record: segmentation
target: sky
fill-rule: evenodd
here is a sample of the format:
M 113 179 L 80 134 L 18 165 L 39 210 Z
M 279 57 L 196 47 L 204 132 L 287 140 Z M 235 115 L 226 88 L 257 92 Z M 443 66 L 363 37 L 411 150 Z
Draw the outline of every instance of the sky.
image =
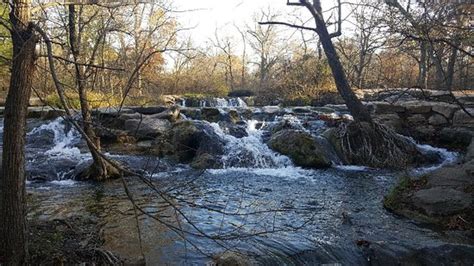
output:
M 180 22 L 187 26 L 195 27 L 191 32 L 194 41 L 201 43 L 206 41 L 214 36 L 216 27 L 222 31 L 229 30 L 233 27 L 233 24 L 241 25 L 252 19 L 252 15 L 257 11 L 261 9 L 270 6 L 276 10 L 281 10 L 286 7 L 286 0 L 174 0 L 176 8 L 183 10 L 195 10 L 179 14 Z
M 255 13 L 262 9 L 270 8 L 277 13 L 286 14 L 294 12 L 295 8 L 286 6 L 286 0 L 173 0 L 175 7 L 180 10 L 195 10 L 178 14 L 179 20 L 185 27 L 195 27 L 189 33 L 192 37 L 193 41 L 199 44 L 203 44 L 215 36 L 216 26 L 220 33 L 233 35 L 237 33 L 233 25 L 243 25 L 250 22 Z M 309 17 L 307 11 L 303 8 L 299 8 L 305 17 Z M 324 4 L 333 1 L 323 1 Z

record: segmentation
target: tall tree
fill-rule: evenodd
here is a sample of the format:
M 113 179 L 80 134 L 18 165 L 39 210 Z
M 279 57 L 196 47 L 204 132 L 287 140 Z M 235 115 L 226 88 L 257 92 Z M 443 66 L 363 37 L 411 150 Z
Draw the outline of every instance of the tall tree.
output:
M 326 56 L 334 78 L 338 92 L 344 100 L 355 121 L 349 124 L 340 132 L 338 137 L 342 151 L 346 161 L 356 164 L 363 164 L 375 167 L 380 167 L 403 168 L 410 164 L 416 163 L 421 154 L 413 143 L 401 136 L 397 134 L 392 130 L 372 120 L 370 113 L 358 98 L 352 89 L 349 83 L 331 38 L 337 37 L 341 35 L 342 18 L 342 7 L 341 0 L 337 0 L 338 17 L 336 22 L 337 30 L 333 33 L 329 33 L 326 20 L 324 19 L 323 12 L 320 0 L 299 0 L 296 2 L 287 1 L 288 5 L 305 7 L 311 14 L 314 20 L 315 24 L 314 28 L 282 22 L 263 22 L 260 24 L 277 24 L 289 26 L 296 28 L 315 31 L 319 37 L 322 46 Z
M 81 21 L 76 12 L 76 5 L 69 5 L 68 10 L 68 22 L 69 44 L 74 64 L 75 83 L 79 96 L 83 128 L 88 137 L 94 143 L 87 143 L 92 156 L 93 162 L 87 171 L 81 174 L 81 179 L 104 180 L 113 177 L 118 177 L 120 174 L 118 170 L 104 159 L 100 154 L 100 138 L 98 138 L 93 125 L 91 108 L 88 99 L 88 92 L 86 82 L 87 71 L 85 71 L 81 48 L 84 45 L 80 42 L 83 40 L 83 25 L 78 25 L 78 21 Z M 96 45 L 101 43 L 106 34 L 105 28 L 99 36 Z M 96 52 L 93 52 L 93 57 L 89 60 L 94 63 Z M 78 8 L 82 9 L 83 5 Z
M 0 209 L 0 264 L 11 265 L 20 265 L 26 262 L 27 247 L 26 242 L 26 221 L 25 176 L 25 153 L 24 149 L 26 133 L 26 118 L 35 67 L 35 47 L 37 42 L 31 20 L 30 6 L 32 0 L 13 0 L 10 6 L 10 23 L 1 20 L 2 24 L 10 29 L 13 46 L 13 53 L 10 84 L 5 106 L 2 164 L 0 183 L 1 192 Z
M 372 122 L 372 119 L 368 111 L 352 90 L 334 45 L 331 39 L 341 35 L 341 26 L 342 22 L 341 13 L 341 1 L 338 0 L 338 10 L 339 16 L 337 20 L 337 24 L 338 28 L 336 32 L 330 34 L 324 17 L 320 0 L 313 0 L 312 3 L 308 0 L 300 0 L 297 2 L 292 2 L 288 1 L 288 5 L 295 6 L 301 6 L 306 7 L 313 17 L 316 27 L 314 28 L 301 27 L 296 25 L 291 25 L 287 23 L 273 22 L 265 22 L 261 24 L 282 24 L 291 26 L 297 28 L 309 29 L 315 31 L 319 37 L 322 46 L 333 74 L 337 89 L 339 93 L 344 100 L 355 120 L 361 122 Z

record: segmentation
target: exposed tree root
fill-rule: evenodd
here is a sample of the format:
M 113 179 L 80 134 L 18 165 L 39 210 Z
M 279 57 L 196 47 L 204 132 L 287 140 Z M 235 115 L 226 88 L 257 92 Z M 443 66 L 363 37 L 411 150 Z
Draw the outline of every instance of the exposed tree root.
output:
M 380 168 L 402 169 L 406 167 L 423 161 L 423 155 L 412 141 L 405 137 L 400 135 L 389 128 L 375 122 L 370 123 L 366 122 L 352 122 L 338 132 L 341 139 L 341 146 L 343 154 L 348 162 L 352 164 L 363 165 Z
M 117 168 L 108 162 L 100 158 L 99 160 L 92 162 L 90 166 L 76 176 L 77 179 L 85 181 L 93 180 L 94 181 L 104 181 L 110 179 L 115 179 L 121 177 L 121 171 Z

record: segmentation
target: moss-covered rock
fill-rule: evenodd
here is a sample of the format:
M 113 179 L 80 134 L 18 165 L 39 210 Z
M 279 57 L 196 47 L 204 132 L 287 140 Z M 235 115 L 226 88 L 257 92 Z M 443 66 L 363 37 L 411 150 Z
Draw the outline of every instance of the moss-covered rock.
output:
M 211 122 L 217 122 L 221 120 L 221 114 L 219 109 L 217 108 L 206 107 L 201 109 L 201 118 L 204 120 Z
M 317 168 L 325 168 L 331 166 L 331 162 L 328 157 L 322 144 L 319 142 L 309 134 L 303 131 L 293 130 L 281 130 L 272 136 L 268 143 L 269 147 L 278 152 L 291 158 L 294 163 L 299 166 Z

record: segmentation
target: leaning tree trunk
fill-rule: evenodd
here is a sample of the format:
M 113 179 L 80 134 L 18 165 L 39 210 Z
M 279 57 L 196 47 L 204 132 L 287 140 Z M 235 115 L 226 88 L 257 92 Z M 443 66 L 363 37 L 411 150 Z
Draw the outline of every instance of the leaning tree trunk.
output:
M 347 78 L 345 72 L 338 56 L 330 35 L 328 32 L 325 22 L 321 20 L 316 18 L 317 32 L 324 51 L 333 74 L 337 89 L 339 93 L 344 100 L 351 114 L 356 121 L 363 122 L 372 122 L 372 119 L 368 111 L 352 90 Z
M 69 34 L 69 44 L 73 56 L 74 64 L 76 86 L 78 91 L 82 116 L 83 130 L 92 143 L 87 143 L 89 151 L 90 151 L 93 161 L 89 168 L 78 175 L 78 178 L 82 180 L 92 180 L 101 181 L 120 176 L 120 172 L 103 158 L 100 153 L 100 138 L 98 138 L 95 132 L 90 106 L 88 101 L 86 84 L 84 66 L 80 64 L 81 53 L 80 34 L 80 26 L 77 32 L 76 10 L 74 5 L 69 5 L 69 22 L 68 26 Z
M 13 54 L 10 85 L 6 101 L 4 116 L 4 126 L 2 164 L 2 168 L 0 180 L 1 196 L 0 205 L 0 264 L 11 265 L 20 265 L 25 264 L 27 252 L 25 181 L 25 153 L 24 149 L 26 132 L 26 123 L 27 109 L 31 92 L 32 81 L 34 72 L 36 38 L 30 21 L 29 0 L 17 0 L 13 2 L 10 18 L 12 25 L 11 35 L 13 46 Z
M 333 35 L 329 34 L 326 23 L 324 19 L 320 0 L 313 0 L 312 6 L 305 0 L 300 0 L 312 13 L 316 23 L 316 31 L 318 35 L 332 72 L 338 92 L 344 100 L 349 110 L 355 121 L 342 128 L 338 135 L 343 155 L 345 161 L 352 164 L 360 164 L 375 167 L 403 168 L 410 164 L 414 164 L 423 158 L 413 142 L 399 135 L 390 129 L 373 121 L 371 116 L 368 110 L 357 97 L 350 86 L 341 63 L 331 39 Z

